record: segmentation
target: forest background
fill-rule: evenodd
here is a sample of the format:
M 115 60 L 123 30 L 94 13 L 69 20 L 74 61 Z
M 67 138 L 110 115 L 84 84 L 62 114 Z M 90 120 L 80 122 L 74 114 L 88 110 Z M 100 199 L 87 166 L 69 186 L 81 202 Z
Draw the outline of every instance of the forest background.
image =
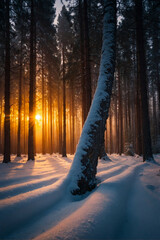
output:
M 66 1 L 56 21 L 55 0 L 38 1 L 20 0 L 1 0 L 0 5 L 0 153 L 4 155 L 4 162 L 10 161 L 10 154 L 28 154 L 28 159 L 34 159 L 35 153 L 49 153 L 58 152 L 64 156 L 68 153 L 74 154 L 81 133 L 82 127 L 86 119 L 97 84 L 100 62 L 102 39 L 103 1 Z M 138 75 L 136 32 L 135 9 L 134 1 L 120 0 L 117 4 L 117 44 L 115 77 L 109 114 L 106 126 L 105 139 L 105 151 L 111 154 L 116 153 L 121 154 L 126 152 L 129 147 L 133 149 L 136 154 L 141 155 L 143 151 L 142 131 L 143 127 L 142 119 L 141 92 L 140 83 Z M 153 153 L 158 153 L 160 148 L 160 79 L 159 75 L 160 61 L 160 23 L 159 19 L 160 5 L 156 0 L 151 1 L 145 0 L 143 6 L 144 39 L 146 58 L 147 83 L 150 127 Z

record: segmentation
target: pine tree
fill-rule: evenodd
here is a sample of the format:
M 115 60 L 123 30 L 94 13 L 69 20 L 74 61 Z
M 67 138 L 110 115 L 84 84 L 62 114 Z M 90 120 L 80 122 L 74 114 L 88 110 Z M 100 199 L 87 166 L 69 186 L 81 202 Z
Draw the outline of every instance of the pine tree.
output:
M 143 161 L 149 160 L 149 161 L 153 160 L 152 151 L 151 141 L 150 130 L 150 125 L 149 114 L 148 105 L 147 86 L 146 66 L 145 47 L 144 39 L 143 22 L 143 13 L 142 0 L 135 0 L 136 23 L 136 34 L 137 54 L 138 76 L 138 80 L 140 81 L 140 90 L 141 98 L 142 110 L 141 108 L 142 114 L 142 135 L 143 155 Z
M 24 45 L 26 41 L 26 35 L 28 22 L 26 10 L 24 8 L 24 1 L 22 0 L 15 0 L 13 5 L 15 14 L 16 14 L 15 24 L 15 28 L 17 37 L 17 42 L 19 43 L 16 47 L 19 53 L 18 60 L 19 65 L 18 82 L 18 122 L 17 141 L 17 156 L 20 157 L 21 155 L 21 134 L 22 116 L 22 101 L 23 77 L 24 77 L 23 74 L 24 50 Z
M 67 71 L 66 73 L 67 57 L 67 53 L 70 48 L 72 32 L 70 25 L 70 17 L 69 13 L 65 7 L 64 5 L 61 12 L 60 16 L 59 14 L 58 23 L 58 31 L 57 35 L 58 35 L 59 44 L 61 52 L 61 56 L 62 62 L 61 66 L 62 70 L 63 94 L 63 129 L 62 148 L 62 156 L 65 157 L 66 155 L 66 79 Z
M 97 87 L 91 107 L 89 114 L 83 128 L 81 136 L 74 159 L 70 172 L 73 178 L 72 181 L 74 186 L 71 190 L 72 194 L 82 194 L 93 189 L 96 185 L 96 178 L 95 178 L 97 166 L 98 157 L 100 153 L 101 145 L 102 140 L 103 142 L 106 120 L 108 117 L 108 113 L 110 104 L 110 100 L 112 91 L 112 86 L 114 75 L 115 60 L 116 34 L 116 0 L 105 0 L 104 3 L 104 12 L 103 33 L 103 37 L 102 54 L 101 61 L 99 78 Z
M 83 13 L 83 27 L 84 31 L 83 33 L 84 37 L 82 40 L 85 42 L 83 43 L 84 49 L 84 70 L 83 77 L 84 75 L 84 80 L 82 83 L 82 123 L 83 125 L 86 119 L 90 108 L 92 96 L 91 80 L 90 61 L 90 45 L 89 32 L 88 13 L 88 2 L 89 1 L 85 0 L 83 2 L 83 9 L 82 7 Z
M 58 70 L 57 66 L 59 62 L 57 56 L 56 58 L 57 52 L 56 32 L 55 28 L 54 24 L 53 24 L 55 16 L 55 7 L 54 9 L 55 0 L 48 0 L 44 1 L 42 0 L 38 0 L 36 6 L 36 18 L 37 28 L 36 32 L 37 38 L 37 46 L 38 50 L 41 54 L 41 59 L 39 64 L 41 67 L 41 76 L 42 82 L 41 86 L 42 100 L 42 153 L 45 154 L 48 149 L 47 148 L 47 143 L 45 138 L 45 134 L 47 130 L 46 117 L 46 113 L 45 102 L 48 101 L 48 109 L 49 107 L 48 115 L 49 113 L 48 119 L 50 119 L 48 127 L 49 133 L 49 141 L 51 141 L 49 149 L 49 152 L 52 152 L 53 147 L 52 134 L 53 130 L 52 125 L 52 97 L 51 97 L 53 93 L 53 82 L 56 77 L 54 76 L 56 75 Z M 46 96 L 47 90 L 48 92 L 48 99 Z M 45 87 L 48 83 L 48 89 Z
M 5 36 L 5 110 L 4 135 L 4 157 L 3 162 L 6 163 L 10 162 L 10 1 L 8 0 L 6 0 L 5 7 L 5 29 L 6 27 Z
M 35 0 L 31 0 L 31 6 L 30 27 L 30 81 L 29 100 L 29 125 L 28 144 L 28 160 L 35 160 L 34 156 L 35 154 L 35 140 L 34 136 L 35 118 L 35 112 L 34 114 L 35 106 L 34 108 L 35 100 L 35 90 L 36 72 L 36 35 L 35 37 L 36 31 L 35 10 Z

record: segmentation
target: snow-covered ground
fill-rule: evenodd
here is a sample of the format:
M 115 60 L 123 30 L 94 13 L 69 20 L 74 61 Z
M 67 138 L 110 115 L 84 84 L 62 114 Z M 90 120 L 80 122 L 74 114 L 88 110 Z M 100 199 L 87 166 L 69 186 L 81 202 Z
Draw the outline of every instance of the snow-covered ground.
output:
M 139 240 L 146 239 L 160 239 L 160 155 L 154 156 L 157 164 L 151 163 L 142 163 L 142 158 L 130 157 L 113 155 L 109 156 L 112 161 L 108 162 L 100 160 L 98 166 L 98 172 L 97 176 L 98 186 L 94 191 L 83 196 L 72 196 L 69 191 L 69 185 L 71 176 L 67 176 L 74 156 L 68 155 L 68 158 L 63 158 L 59 155 L 37 155 L 35 162 L 26 162 L 26 157 L 19 159 L 12 156 L 12 162 L 8 164 L 0 164 L 0 239 L 28 239 L 61 240 L 67 239 L 70 240 L 80 239 L 78 240 L 91 239 L 97 240 L 106 239 L 135 239 Z

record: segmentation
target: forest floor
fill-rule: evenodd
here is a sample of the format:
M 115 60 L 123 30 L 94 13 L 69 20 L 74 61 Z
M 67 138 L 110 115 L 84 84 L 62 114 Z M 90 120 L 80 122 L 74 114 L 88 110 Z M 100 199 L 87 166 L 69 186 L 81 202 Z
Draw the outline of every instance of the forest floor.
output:
M 160 239 L 160 155 L 155 155 L 156 163 L 143 163 L 141 157 L 132 157 L 113 155 L 109 156 L 111 161 L 99 160 L 97 178 L 98 184 L 97 188 L 93 191 L 80 197 L 71 195 L 68 188 L 69 182 L 66 177 L 68 173 L 73 159 L 73 155 L 68 155 L 68 158 L 63 158 L 57 154 L 42 156 L 44 155 L 37 154 L 35 162 L 30 161 L 26 163 L 27 157 L 20 158 L 16 158 L 12 155 L 12 162 L 8 164 L 0 164 L 0 239 L 14 239 L 18 240 L 23 239 L 66 240 L 85 240 L 92 239 L 96 240 L 109 239 L 122 239 L 127 240 L 134 239 L 139 240 L 146 239 L 151 240 Z M 2 155 L 0 158 L 2 163 Z

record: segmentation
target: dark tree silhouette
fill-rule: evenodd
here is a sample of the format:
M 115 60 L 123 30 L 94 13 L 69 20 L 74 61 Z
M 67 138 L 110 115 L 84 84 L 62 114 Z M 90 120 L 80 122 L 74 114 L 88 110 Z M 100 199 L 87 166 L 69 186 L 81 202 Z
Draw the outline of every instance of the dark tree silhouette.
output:
M 35 144 L 34 132 L 35 120 L 35 112 L 34 114 L 35 106 L 34 108 L 35 100 L 35 90 L 36 72 L 36 61 L 35 63 L 36 57 L 36 41 L 35 37 L 36 31 L 35 12 L 35 6 L 34 0 L 31 0 L 31 12 L 30 31 L 30 81 L 29 100 L 29 126 L 28 145 L 28 160 L 34 160 L 35 150 L 34 148 Z
M 6 0 L 5 13 L 5 23 L 6 27 L 5 42 L 5 112 L 4 129 L 4 157 L 3 162 L 5 163 L 10 162 L 10 1 L 8 0 Z
M 92 97 L 91 79 L 90 64 L 90 48 L 89 35 L 88 16 L 88 2 L 89 1 L 85 0 L 83 2 L 83 12 L 84 12 L 83 16 L 84 36 L 83 41 L 84 39 L 84 66 L 83 73 L 84 81 L 82 84 L 82 123 L 83 125 L 86 119 L 90 108 Z
M 144 40 L 143 19 L 143 13 L 142 0 L 135 0 L 136 23 L 136 35 L 137 55 L 137 59 L 138 75 L 138 79 L 140 82 L 140 92 L 141 96 L 142 112 L 142 136 L 143 156 L 143 161 L 150 160 L 148 161 L 153 160 L 152 151 L 151 141 L 150 130 L 150 125 L 149 114 L 148 105 L 147 84 L 146 66 L 145 47 Z

